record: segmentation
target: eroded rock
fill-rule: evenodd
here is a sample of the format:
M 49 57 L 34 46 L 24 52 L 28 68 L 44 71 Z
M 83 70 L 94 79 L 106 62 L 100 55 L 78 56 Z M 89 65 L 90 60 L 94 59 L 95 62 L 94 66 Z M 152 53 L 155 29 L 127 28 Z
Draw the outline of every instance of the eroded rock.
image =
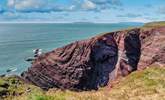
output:
M 100 37 L 95 37 L 91 39 L 88 40 L 78 41 L 61 48 L 59 48 L 55 50 L 45 54 L 37 58 L 33 64 L 31 68 L 28 69 L 28 71 L 23 73 L 22 75 L 25 79 L 42 88 L 45 89 L 53 88 L 54 87 L 68 89 L 95 89 L 100 85 L 106 85 L 108 82 L 108 76 L 111 71 L 115 68 L 115 65 L 117 61 L 117 51 L 118 53 L 117 45 L 113 37 L 113 34 L 112 34 Z
M 143 30 L 139 28 L 134 28 L 136 29 L 121 31 L 113 32 L 94 37 L 90 39 L 81 41 L 77 41 L 61 48 L 56 49 L 50 52 L 44 54 L 40 56 L 35 60 L 30 68 L 26 71 L 22 73 L 22 77 L 28 82 L 30 82 L 42 88 L 47 90 L 54 87 L 64 89 L 79 90 L 83 90 L 96 89 L 100 86 L 107 86 L 108 82 L 117 78 L 121 76 L 125 76 L 134 71 L 139 70 L 145 68 L 145 66 L 150 65 L 157 62 L 163 64 L 165 60 L 165 51 L 163 43 L 165 42 L 164 34 L 165 32 L 165 28 L 152 29 L 148 30 Z

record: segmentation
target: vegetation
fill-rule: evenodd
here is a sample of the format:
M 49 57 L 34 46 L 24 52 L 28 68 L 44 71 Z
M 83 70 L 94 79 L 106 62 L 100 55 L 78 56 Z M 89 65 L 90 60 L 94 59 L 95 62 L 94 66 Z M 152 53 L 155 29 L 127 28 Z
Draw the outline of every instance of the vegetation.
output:
M 153 22 L 147 23 L 143 26 L 147 28 L 148 27 L 160 27 L 165 26 L 165 21 L 162 21 L 158 22 Z
M 65 91 L 54 89 L 52 89 L 48 91 L 47 92 L 42 90 L 35 86 L 24 83 L 16 77 L 8 77 L 0 78 L 0 100 L 2 99 L 7 100 L 129 100 L 127 99 L 136 100 L 142 100 L 140 99 L 147 100 L 165 100 L 165 68 L 156 67 L 152 67 L 142 71 L 140 71 L 134 72 L 128 76 L 124 78 L 117 84 L 112 88 L 107 87 L 103 88 L 102 88 L 98 91 L 93 91 L 75 92 L 67 90 Z
M 131 99 L 135 99 L 140 100 L 138 99 L 149 100 L 164 100 L 165 98 L 165 68 L 153 67 L 140 72 L 135 72 L 130 75 L 122 80 L 117 86 L 113 88 L 112 93 L 111 91 L 110 95 L 112 98 L 126 100 Z
M 28 84 L 27 84 L 22 81 L 21 80 L 19 77 L 15 76 L 10 76 L 12 77 L 1 77 L 0 80 L 0 100 L 2 99 L 3 100 L 3 99 L 8 100 L 31 100 L 31 99 L 31 97 L 37 93 L 38 94 L 42 95 L 44 92 L 39 88 L 35 86 Z M 32 99 L 33 100 L 38 100 L 36 99 Z

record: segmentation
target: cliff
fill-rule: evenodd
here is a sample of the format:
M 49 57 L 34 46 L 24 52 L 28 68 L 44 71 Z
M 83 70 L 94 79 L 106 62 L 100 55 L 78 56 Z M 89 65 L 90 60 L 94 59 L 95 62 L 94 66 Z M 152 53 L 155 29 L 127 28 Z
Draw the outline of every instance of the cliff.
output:
M 56 88 L 76 90 L 83 90 L 98 89 L 98 87 L 106 86 L 107 84 L 111 84 L 111 80 L 112 81 L 116 79 L 127 75 L 134 71 L 139 70 L 145 69 L 146 67 L 151 65 L 164 66 L 165 62 L 165 26 L 161 26 L 157 27 L 143 28 L 138 28 L 108 33 L 97 36 L 90 39 L 75 42 L 60 48 L 58 48 L 50 52 L 44 54 L 40 56 L 35 60 L 30 68 L 21 75 L 24 80 L 42 88 L 43 89 L 47 90 L 51 88 Z

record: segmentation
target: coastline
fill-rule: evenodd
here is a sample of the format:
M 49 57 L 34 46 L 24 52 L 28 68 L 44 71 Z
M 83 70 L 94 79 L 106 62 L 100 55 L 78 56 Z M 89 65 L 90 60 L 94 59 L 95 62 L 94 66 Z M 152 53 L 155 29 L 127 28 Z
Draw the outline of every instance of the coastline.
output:
M 33 56 L 33 50 L 39 48 L 43 49 L 43 52 L 47 52 L 59 47 L 63 46 L 72 42 L 85 39 L 96 36 L 97 34 L 104 33 L 111 31 L 113 31 L 127 28 L 133 25 L 117 24 L 118 25 L 109 24 L 90 24 L 92 25 L 85 24 L 81 24 L 75 25 L 74 23 L 72 24 L 42 24 L 44 25 L 38 24 L 5 24 L 7 25 L 0 24 L 3 29 L 3 30 L 0 31 L 0 46 L 1 44 L 0 50 L 2 51 L 0 54 L 0 62 L 1 60 L 0 67 L 1 67 L 0 72 L 1 73 L 5 74 L 6 70 L 12 68 L 17 68 L 17 71 L 14 73 L 20 74 L 20 72 L 24 71 L 31 65 L 28 63 L 24 61 L 29 57 Z M 132 26 L 138 26 L 136 24 Z
M 82 100 L 85 98 L 95 99 L 98 100 L 103 98 L 108 99 L 121 99 L 125 100 L 133 98 L 143 98 L 143 99 L 156 97 L 157 98 L 164 99 L 164 95 L 165 89 L 163 86 L 165 85 L 164 78 L 165 54 L 163 45 L 165 41 L 164 36 L 165 26 L 159 26 L 151 27 L 147 25 L 140 28 L 128 29 L 99 35 L 87 40 L 77 41 L 65 46 L 46 53 L 38 58 L 33 62 L 31 67 L 20 76 L 0 77 L 0 98 L 7 100 L 9 100 L 12 98 L 22 100 L 41 100 L 39 99 L 48 100 L 54 100 L 58 99 L 61 100 L 68 100 L 68 98 Z M 79 66 L 75 67 L 74 73 L 71 71 L 74 74 L 76 75 L 76 81 L 70 77 L 69 81 L 63 79 L 68 79 L 67 75 L 70 71 L 71 68 L 74 68 L 71 64 L 76 61 L 79 56 L 79 50 L 85 52 L 80 54 L 84 54 L 86 55 L 80 58 L 84 58 L 76 62 L 76 65 L 87 66 L 92 63 L 94 57 L 96 56 L 97 65 L 101 66 L 94 66 L 92 70 L 94 70 L 105 65 L 102 69 L 98 69 L 97 71 L 104 71 L 111 70 L 107 67 L 107 62 L 108 60 L 109 65 L 113 65 L 117 55 L 113 53 L 117 53 L 116 50 L 127 51 L 120 54 L 120 59 L 118 59 L 118 66 L 114 65 L 117 69 L 115 79 L 109 80 L 108 84 L 95 90 L 91 89 L 84 90 L 80 88 L 75 87 L 75 84 L 80 84 L 80 86 L 86 86 L 85 80 L 79 81 L 83 77 L 89 79 L 89 75 L 96 77 L 98 76 L 90 72 L 89 74 L 81 74 L 83 70 L 84 72 L 90 70 L 90 68 L 80 70 Z M 50 84 L 47 78 L 49 74 L 49 78 L 53 77 L 61 79 L 54 81 L 61 83 L 59 84 L 53 83 Z M 109 58 L 104 56 L 102 59 L 101 55 L 107 53 L 112 56 Z M 71 84 L 66 83 L 70 81 L 74 82 L 73 85 L 73 89 Z M 43 85 L 44 81 L 47 81 L 43 89 Z M 135 62 L 134 63 L 128 62 L 132 60 L 132 58 Z M 67 65 L 66 61 L 69 62 L 73 61 Z M 111 79 L 114 76 L 107 76 Z M 139 41 L 141 42 L 141 46 L 139 46 Z M 89 84 L 92 84 L 92 81 L 89 81 Z M 75 52 L 78 56 L 73 55 Z M 60 64 L 61 68 L 56 65 Z M 54 70 L 55 67 L 60 69 Z M 159 45 L 156 48 L 155 45 Z M 115 49 L 117 45 L 118 49 Z M 140 55 L 138 54 L 140 49 Z M 56 56 L 60 54 L 60 57 Z M 110 66 L 111 69 L 114 66 Z M 68 71 L 66 68 L 70 68 Z M 56 73 L 53 76 L 52 73 Z M 49 88 L 45 89 L 46 86 Z M 98 49 L 100 47 L 103 49 Z M 126 54 L 131 54 L 129 56 Z M 63 59 L 60 58 L 61 55 Z M 48 87 L 54 85 L 53 87 Z M 62 76 L 62 79 L 59 78 Z M 135 61 L 136 57 L 137 61 Z M 134 90 L 134 92 L 130 91 Z M 53 62 L 52 57 L 54 60 Z M 94 45 L 97 44 L 97 46 Z M 42 66 L 39 65 L 42 64 Z

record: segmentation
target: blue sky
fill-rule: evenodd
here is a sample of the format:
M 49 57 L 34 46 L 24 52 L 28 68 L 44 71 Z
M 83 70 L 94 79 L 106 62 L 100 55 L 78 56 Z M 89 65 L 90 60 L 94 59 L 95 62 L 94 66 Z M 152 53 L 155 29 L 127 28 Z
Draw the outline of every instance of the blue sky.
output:
M 107 23 L 128 22 L 143 22 L 158 21 L 165 20 L 165 0 L 0 0 L 0 22 L 54 22 L 59 23 L 64 22 L 88 22 Z

